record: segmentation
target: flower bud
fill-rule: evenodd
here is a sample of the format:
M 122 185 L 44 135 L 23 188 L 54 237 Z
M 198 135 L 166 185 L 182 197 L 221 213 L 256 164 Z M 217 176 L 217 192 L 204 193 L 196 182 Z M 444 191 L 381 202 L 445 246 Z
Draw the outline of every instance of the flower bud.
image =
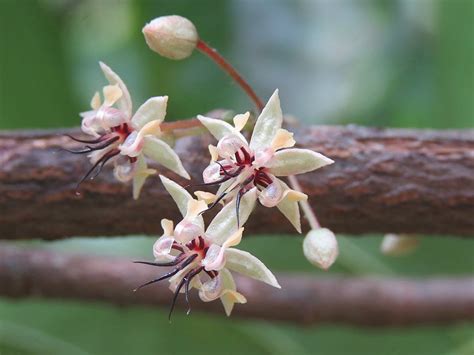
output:
M 418 247 L 419 241 L 415 236 L 406 235 L 402 234 L 388 234 L 385 235 L 381 244 L 380 249 L 383 254 L 393 256 L 399 256 L 408 254 L 412 252 Z
M 159 17 L 153 20 L 144 27 L 142 31 L 145 37 L 146 42 L 151 49 L 161 55 L 170 59 L 177 60 L 183 59 L 191 55 L 197 44 L 199 37 L 196 29 L 193 23 L 184 17 L 174 15 L 172 16 L 167 16 Z
M 310 263 L 325 270 L 327 270 L 335 261 L 339 253 L 337 239 L 333 232 L 325 228 L 319 228 L 321 229 L 312 230 L 308 233 L 303 242 L 303 253 Z

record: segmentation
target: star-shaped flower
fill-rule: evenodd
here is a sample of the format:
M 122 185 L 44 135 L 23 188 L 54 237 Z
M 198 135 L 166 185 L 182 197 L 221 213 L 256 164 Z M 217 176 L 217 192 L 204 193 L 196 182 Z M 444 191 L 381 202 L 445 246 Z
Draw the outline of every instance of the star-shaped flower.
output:
M 211 163 L 203 172 L 204 185 L 220 185 L 214 203 L 223 200 L 236 200 L 237 215 L 239 215 L 239 205 L 242 198 L 252 189 L 256 188 L 255 199 L 259 199 L 260 203 L 267 207 L 277 207 L 289 220 L 297 230 L 301 233 L 300 216 L 298 202 L 307 198 L 305 194 L 291 189 L 278 177 L 306 173 L 334 162 L 321 154 L 308 149 L 291 148 L 296 144 L 292 133 L 281 128 L 283 118 L 277 89 L 271 97 L 258 118 L 249 144 L 246 139 L 240 132 L 246 124 L 249 117 L 249 113 L 234 116 L 234 127 L 225 121 L 201 116 L 197 116 L 201 122 L 218 141 L 217 147 L 210 145 Z
M 103 88 L 103 103 L 97 91 L 93 97 L 91 103 L 92 110 L 81 113 L 83 119 L 81 127 L 83 132 L 95 138 L 90 140 L 84 140 L 70 137 L 76 141 L 87 144 L 83 150 L 72 152 L 82 154 L 90 153 L 89 157 L 93 165 L 83 178 L 80 183 L 89 177 L 94 178 L 108 161 L 114 161 L 114 174 L 118 180 L 125 182 L 133 180 L 133 195 L 135 199 L 139 197 L 140 191 L 147 177 L 157 171 L 148 168 L 146 158 L 153 160 L 183 177 L 190 179 L 189 175 L 184 168 L 178 156 L 164 140 L 165 138 L 160 129 L 160 125 L 165 118 L 168 96 L 151 97 L 132 115 L 132 103 L 128 89 L 120 77 L 109 67 L 101 62 L 100 66 L 109 84 Z
M 155 266 L 174 266 L 171 271 L 140 286 L 140 288 L 165 279 L 169 279 L 170 289 L 174 292 L 174 296 L 170 312 L 170 317 L 176 301 L 180 292 L 184 292 L 189 307 L 188 293 L 192 287 L 198 289 L 201 300 L 208 302 L 220 298 L 227 315 L 230 315 L 235 303 L 246 303 L 245 297 L 237 291 L 235 283 L 230 271 L 234 271 L 276 287 L 280 287 L 275 277 L 263 263 L 251 254 L 233 247 L 240 243 L 242 236 L 243 228 L 237 228 L 236 217 L 229 205 L 219 212 L 206 229 L 201 214 L 207 207 L 206 202 L 196 200 L 182 187 L 164 176 L 160 176 L 165 187 L 172 197 L 183 216 L 183 220 L 174 227 L 172 221 L 165 219 L 161 220 L 164 233 L 154 244 L 153 251 L 156 262 L 137 262 Z M 254 208 L 256 189 L 252 189 L 241 199 L 240 219 L 245 222 Z

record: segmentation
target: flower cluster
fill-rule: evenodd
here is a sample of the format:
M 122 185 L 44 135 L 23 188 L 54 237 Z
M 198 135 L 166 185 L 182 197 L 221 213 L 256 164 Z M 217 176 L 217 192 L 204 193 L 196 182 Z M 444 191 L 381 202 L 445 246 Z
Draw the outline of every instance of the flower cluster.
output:
M 305 209 L 307 197 L 299 187 L 290 188 L 282 178 L 294 179 L 294 175 L 305 173 L 333 163 L 331 159 L 308 149 L 293 148 L 296 144 L 292 133 L 282 127 L 283 117 L 277 89 L 264 107 L 260 99 L 255 100 L 259 109 L 263 107 L 254 125 L 250 140 L 246 138 L 244 130 L 249 124 L 250 112 L 233 117 L 233 125 L 222 120 L 202 116 L 198 116 L 197 124 L 205 127 L 219 142 L 209 146 L 211 162 L 203 172 L 203 186 L 218 186 L 217 192 L 195 191 L 196 199 L 183 187 L 166 177 L 160 175 L 161 182 L 178 207 L 183 219 L 175 225 L 172 220 L 162 219 L 163 234 L 153 245 L 154 262 L 136 261 L 151 266 L 172 268 L 162 275 L 141 285 L 137 289 L 165 280 L 174 294 L 170 312 L 170 317 L 180 293 L 184 293 L 189 308 L 189 291 L 195 288 L 203 302 L 220 299 L 228 316 L 236 303 L 246 303 L 246 297 L 238 292 L 232 273 L 236 272 L 280 289 L 277 279 L 261 261 L 249 253 L 235 248 L 241 241 L 245 225 L 256 205 L 257 199 L 264 207 L 277 207 L 297 231 L 301 232 L 299 202 Z M 88 155 L 93 165 L 80 182 L 95 177 L 107 162 L 113 162 L 115 178 L 123 182 L 133 181 L 133 198 L 138 198 L 147 177 L 157 172 L 148 165 L 155 162 L 185 178 L 190 178 L 177 155 L 169 144 L 170 138 L 163 128 L 168 96 L 151 97 L 133 114 L 131 98 L 128 90 L 121 78 L 105 64 L 99 63 L 109 84 L 103 88 L 103 100 L 97 92 L 91 102 L 92 110 L 82 113 L 82 131 L 91 139 L 70 138 L 85 145 L 84 149 L 71 152 Z M 147 43 L 153 50 L 174 60 L 188 57 L 197 46 L 216 56 L 200 39 L 193 24 L 177 15 L 154 20 L 143 29 Z M 337 256 L 337 242 L 329 230 L 319 228 L 314 215 L 312 228 L 319 233 L 310 232 L 304 243 L 304 254 L 317 265 L 327 269 Z M 220 204 L 223 206 L 206 228 L 202 214 Z M 232 75 L 241 83 L 242 78 L 231 69 Z M 246 86 L 246 91 L 255 97 L 254 92 Z
M 93 138 L 88 140 L 71 137 L 75 141 L 87 144 L 84 149 L 71 153 L 84 154 L 90 153 L 89 157 L 93 165 L 79 183 L 90 177 L 94 178 L 108 161 L 113 161 L 115 178 L 123 182 L 133 181 L 133 197 L 137 199 L 147 177 L 157 171 L 148 168 L 147 157 L 187 179 L 191 178 L 183 166 L 178 156 L 166 141 L 166 137 L 159 128 L 165 118 L 168 96 L 151 97 L 132 115 L 132 102 L 128 89 L 120 77 L 109 67 L 101 61 L 100 66 L 109 84 L 103 88 L 103 103 L 97 91 L 90 102 L 92 110 L 81 113 L 82 119 L 82 131 Z
M 334 162 L 320 153 L 305 149 L 291 148 L 296 144 L 292 133 L 282 128 L 283 117 L 277 89 L 271 97 L 256 121 L 249 143 L 241 133 L 250 116 L 249 112 L 234 117 L 234 126 L 221 120 L 201 116 L 197 116 L 201 122 L 218 141 L 217 146 L 209 145 L 212 162 L 203 172 L 204 182 L 209 185 L 220 185 L 219 189 L 214 202 L 223 200 L 236 201 L 237 219 L 239 214 L 240 199 L 248 192 L 255 190 L 254 199 L 258 199 L 264 207 L 277 207 L 293 225 L 297 231 L 301 233 L 300 215 L 298 202 L 307 199 L 307 195 L 289 188 L 279 177 L 306 173 Z
M 188 292 L 190 288 L 196 288 L 199 292 L 199 296 L 205 303 L 220 298 L 226 312 L 229 316 L 235 303 L 246 303 L 245 297 L 236 291 L 236 286 L 230 270 L 266 283 L 272 286 L 280 288 L 279 284 L 274 276 L 262 262 L 249 253 L 232 247 L 240 243 L 244 227 L 237 228 L 236 216 L 229 211 L 230 205 L 223 207 L 206 229 L 201 213 L 207 209 L 207 203 L 195 199 L 182 187 L 164 176 L 160 176 L 162 182 L 168 192 L 176 203 L 182 215 L 183 219 L 174 228 L 172 220 L 162 219 L 163 235 L 154 243 L 153 251 L 156 263 L 139 262 L 156 266 L 174 266 L 173 270 L 154 280 L 145 283 L 141 287 L 169 278 L 170 288 L 174 293 L 170 316 L 179 293 L 184 292 L 189 306 Z M 255 205 L 254 192 L 246 195 L 242 200 L 241 222 L 245 223 Z

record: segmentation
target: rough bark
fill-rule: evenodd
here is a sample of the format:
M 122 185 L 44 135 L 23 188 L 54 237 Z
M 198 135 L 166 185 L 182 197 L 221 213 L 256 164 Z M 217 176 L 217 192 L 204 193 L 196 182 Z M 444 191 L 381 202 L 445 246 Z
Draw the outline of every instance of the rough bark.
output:
M 335 164 L 301 176 L 300 181 L 318 215 L 321 224 L 337 232 L 355 234 L 377 232 L 423 233 L 428 234 L 474 235 L 474 131 L 443 131 L 380 129 L 351 126 L 343 127 L 314 127 L 293 127 L 296 139 L 300 146 L 316 150 L 334 159 Z M 104 236 L 138 234 L 159 234 L 159 220 L 164 217 L 178 219 L 178 212 L 156 177 L 149 179 L 140 200 L 134 201 L 131 196 L 131 188 L 115 181 L 109 169 L 105 169 L 99 177 L 82 185 L 79 197 L 75 193 L 75 185 L 90 165 L 86 157 L 66 153 L 61 147 L 72 148 L 78 146 L 62 134 L 67 133 L 79 134 L 77 130 L 33 132 L 6 132 L 0 135 L 0 237 L 6 239 L 20 239 L 33 238 L 54 239 L 78 235 L 87 236 Z M 207 145 L 214 142 L 208 134 L 199 137 L 178 139 L 176 149 L 196 184 L 201 181 L 200 173 L 209 161 Z M 292 227 L 276 209 L 269 209 L 259 206 L 246 226 L 248 233 L 293 233 Z M 176 179 L 180 183 L 187 183 L 161 168 L 160 172 Z
M 239 290 L 248 298 L 248 304 L 235 306 L 233 316 L 285 321 L 302 324 L 335 323 L 375 326 L 391 326 L 448 323 L 474 320 L 474 278 L 413 280 L 409 279 L 345 278 L 322 278 L 307 276 L 276 275 L 283 289 L 276 289 L 256 281 L 240 277 L 236 278 Z M 122 306 L 140 305 L 169 307 L 173 295 L 166 283 L 153 285 L 136 292 L 131 292 L 135 287 L 162 274 L 164 270 L 149 266 L 133 264 L 129 260 L 106 257 L 72 255 L 39 250 L 24 250 L 3 245 L 0 249 L 0 295 L 16 299 L 31 297 L 105 302 Z M 221 317 L 225 317 L 222 306 L 219 301 L 204 303 L 200 301 L 193 289 L 191 300 L 193 309 L 219 313 Z M 176 313 L 185 306 L 181 296 Z

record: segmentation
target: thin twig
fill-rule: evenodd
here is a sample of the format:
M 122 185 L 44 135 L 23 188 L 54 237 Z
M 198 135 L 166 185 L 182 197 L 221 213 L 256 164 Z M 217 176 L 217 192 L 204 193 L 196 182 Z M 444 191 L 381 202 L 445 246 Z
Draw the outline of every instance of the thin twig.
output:
M 248 299 L 248 304 L 235 306 L 233 317 L 257 318 L 293 322 L 298 324 L 339 323 L 373 326 L 390 326 L 432 324 L 444 324 L 474 320 L 474 278 L 416 280 L 412 279 L 348 278 L 339 277 L 324 278 L 296 275 L 276 275 L 283 289 L 276 289 L 248 278 L 236 277 L 238 288 Z M 169 307 L 173 296 L 166 283 L 153 285 L 134 293 L 133 289 L 138 285 L 158 276 L 156 268 L 133 263 L 129 260 L 106 257 L 73 255 L 42 250 L 27 250 L 2 245 L 0 249 L 0 295 L 17 299 L 28 297 L 97 301 L 124 306 L 140 305 Z M 197 299 L 196 290 L 191 290 L 190 299 L 196 310 L 218 313 L 220 317 L 226 317 L 219 301 L 204 303 Z M 187 308 L 184 296 L 180 296 L 178 306 L 183 310 Z

